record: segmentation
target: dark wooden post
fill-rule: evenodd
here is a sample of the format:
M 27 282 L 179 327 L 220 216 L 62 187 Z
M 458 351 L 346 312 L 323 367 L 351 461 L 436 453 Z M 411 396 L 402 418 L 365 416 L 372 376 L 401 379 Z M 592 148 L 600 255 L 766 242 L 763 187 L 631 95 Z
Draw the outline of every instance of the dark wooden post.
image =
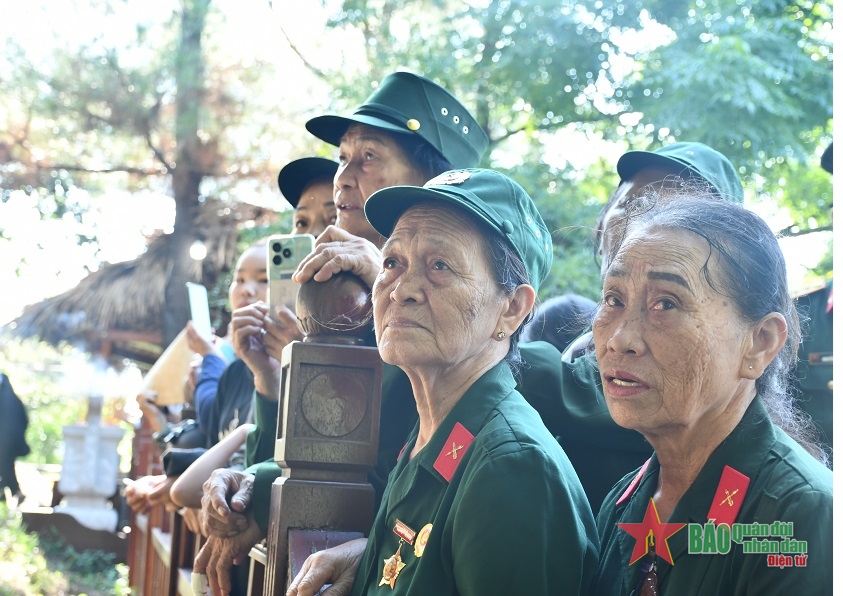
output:
M 273 486 L 268 534 L 264 594 L 268 596 L 283 594 L 290 579 L 289 551 L 302 552 L 302 545 L 295 547 L 296 536 L 305 541 L 319 541 L 312 532 L 297 533 L 297 529 L 322 531 L 325 546 L 369 532 L 374 513 L 374 491 L 367 479 L 367 473 L 376 464 L 379 424 L 382 363 L 372 338 L 370 291 L 357 277 L 341 274 L 324 283 L 308 282 L 299 292 L 297 315 L 306 340 L 288 345 L 282 355 L 282 408 L 278 423 L 275 458 L 283 473 Z M 293 574 L 302 561 L 293 560 Z M 305 555 L 315 547 L 304 546 Z

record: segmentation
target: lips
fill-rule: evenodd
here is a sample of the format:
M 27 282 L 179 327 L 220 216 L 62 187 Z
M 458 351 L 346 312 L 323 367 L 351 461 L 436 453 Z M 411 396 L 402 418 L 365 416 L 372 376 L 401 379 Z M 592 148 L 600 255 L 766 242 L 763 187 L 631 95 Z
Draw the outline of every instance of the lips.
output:
M 422 326 L 415 321 L 410 319 L 404 318 L 397 318 L 388 322 L 386 326 L 388 328 L 421 328 Z
M 603 376 L 607 393 L 614 397 L 625 397 L 637 394 L 651 388 L 648 384 L 638 377 L 626 371 L 617 369 L 619 370 L 608 370 Z

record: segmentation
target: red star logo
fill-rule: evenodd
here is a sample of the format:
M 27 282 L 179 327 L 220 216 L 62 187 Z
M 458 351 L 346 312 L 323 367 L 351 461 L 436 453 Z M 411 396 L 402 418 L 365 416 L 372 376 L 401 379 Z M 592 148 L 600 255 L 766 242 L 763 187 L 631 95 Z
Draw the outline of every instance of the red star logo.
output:
M 687 524 L 671 523 L 661 523 L 653 500 L 651 497 L 644 519 L 642 523 L 620 523 L 616 525 L 636 539 L 636 544 L 631 557 L 630 566 L 646 554 L 650 546 L 655 546 L 656 554 L 673 565 L 673 560 L 667 543 L 667 539 L 683 528 Z

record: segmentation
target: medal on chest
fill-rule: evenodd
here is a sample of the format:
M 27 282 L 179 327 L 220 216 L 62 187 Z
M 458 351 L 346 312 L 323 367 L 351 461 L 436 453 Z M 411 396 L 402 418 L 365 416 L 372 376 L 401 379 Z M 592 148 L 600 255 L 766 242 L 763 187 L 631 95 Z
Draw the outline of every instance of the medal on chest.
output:
M 396 523 L 392 530 L 399 538 L 399 544 L 395 554 L 384 560 L 384 567 L 381 580 L 378 586 L 387 585 L 393 590 L 396 581 L 402 569 L 406 566 L 401 557 L 401 548 L 405 542 L 412 547 L 416 535 L 415 531 L 401 521 L 396 519 Z

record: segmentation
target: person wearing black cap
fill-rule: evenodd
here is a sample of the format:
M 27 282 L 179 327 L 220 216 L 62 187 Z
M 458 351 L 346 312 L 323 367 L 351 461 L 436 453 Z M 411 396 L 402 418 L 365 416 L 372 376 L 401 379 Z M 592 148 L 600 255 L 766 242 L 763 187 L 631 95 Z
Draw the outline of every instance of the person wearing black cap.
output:
M 544 301 L 538 309 L 535 317 L 526 325 L 521 342 L 545 341 L 553 345 L 561 352 L 590 326 L 593 314 L 597 306 L 595 302 L 581 295 L 569 293 L 561 296 L 556 296 Z
M 518 351 L 517 339 L 533 307 L 536 290 L 551 269 L 552 249 L 550 234 L 528 194 L 509 178 L 490 170 L 467 169 L 448 172 L 420 187 L 398 186 L 375 192 L 364 210 L 374 228 L 389 239 L 383 248 L 384 260 L 371 295 L 379 351 L 384 361 L 400 367 L 410 377 L 419 418 L 390 476 L 381 505 L 368 537 L 310 557 L 290 586 L 287 595 L 310 596 L 331 582 L 336 593 L 379 594 L 388 586 L 390 594 L 587 594 L 596 562 L 596 529 L 582 488 L 563 451 L 518 390 L 510 365 Z
M 333 179 L 339 164 L 335 161 L 319 157 L 307 157 L 292 161 L 282 168 L 278 176 L 278 185 L 283 196 L 294 209 L 293 220 L 293 233 L 319 235 L 329 226 L 336 222 L 336 208 L 333 198 Z

